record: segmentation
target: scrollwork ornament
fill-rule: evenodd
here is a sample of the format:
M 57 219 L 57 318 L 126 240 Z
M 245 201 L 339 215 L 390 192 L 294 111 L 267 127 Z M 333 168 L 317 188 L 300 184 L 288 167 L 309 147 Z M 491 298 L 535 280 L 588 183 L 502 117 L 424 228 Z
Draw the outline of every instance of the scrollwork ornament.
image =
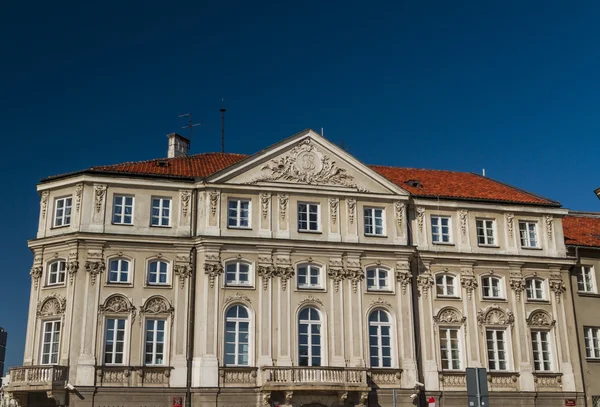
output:
M 261 193 L 260 195 L 261 209 L 262 216 L 265 220 L 268 218 L 269 206 L 271 198 L 271 194 L 269 193 Z
M 401 287 L 402 294 L 406 294 L 407 288 L 410 284 L 412 279 L 412 276 L 409 270 L 398 270 L 396 274 L 397 281 L 400 283 Z
M 346 271 L 346 278 L 350 279 L 352 284 L 353 292 L 353 293 L 357 293 L 358 289 L 358 284 L 362 281 L 364 280 L 365 276 L 362 270 L 357 268 L 351 268 Z
M 75 195 L 76 199 L 75 198 L 76 207 L 76 211 L 79 212 L 82 200 L 83 189 L 84 187 L 82 183 L 80 183 L 76 185 L 75 191 Z
M 66 299 L 59 294 L 51 294 L 38 303 L 37 312 L 38 317 L 50 316 L 59 315 L 63 315 L 66 309 Z
M 181 190 L 180 195 L 182 210 L 183 217 L 187 217 L 189 212 L 189 207 L 191 196 L 191 192 L 188 190 Z
M 274 266 L 270 265 L 259 265 L 257 271 L 258 276 L 262 277 L 263 290 L 267 290 L 268 286 L 270 280 L 277 276 L 277 270 Z
M 105 262 L 101 258 L 97 260 L 87 260 L 85 263 L 85 267 L 86 271 L 90 274 L 90 279 L 91 285 L 95 285 L 96 280 L 97 276 L 105 271 Z
M 165 298 L 158 296 L 153 296 L 146 301 L 142 307 L 140 311 L 141 314 L 150 314 L 154 315 L 161 314 L 173 314 L 174 309 L 170 303 Z
M 352 224 L 354 223 L 355 212 L 356 206 L 356 199 L 352 198 L 348 198 L 346 202 L 347 202 L 348 214 L 349 223 Z
M 514 324 L 514 316 L 513 312 L 507 309 L 503 309 L 495 303 L 491 305 L 478 311 L 477 318 L 479 325 L 510 325 Z
M 513 223 L 514 215 L 513 213 L 505 213 L 505 218 L 507 226 L 508 234 L 511 239 L 513 237 L 514 227 Z
M 545 216 L 545 220 L 547 228 L 547 233 L 549 241 L 552 241 L 553 237 L 553 215 L 548 214 L 548 215 Z
M 251 303 L 251 299 L 247 296 L 243 295 L 238 292 L 232 296 L 226 297 L 224 301 L 224 304 L 228 304 L 232 302 L 241 301 L 248 302 L 246 303 Z
M 339 285 L 342 280 L 345 279 L 346 275 L 345 271 L 341 268 L 329 267 L 328 270 L 328 275 L 334 282 L 334 288 L 337 293 L 339 290 Z
M 95 205 L 96 213 L 100 213 L 103 204 L 107 189 L 107 185 L 102 184 L 98 184 L 94 186 Z
M 435 324 L 462 324 L 466 321 L 466 317 L 465 317 L 457 310 L 453 308 L 447 307 L 440 310 L 437 315 L 433 317 Z
M 520 277 L 511 277 L 510 282 L 509 281 L 510 286 L 515 292 L 516 300 L 520 302 L 521 296 L 522 294 L 526 287 L 525 288 L 525 283 L 524 278 Z
M 78 272 L 79 268 L 79 262 L 76 260 L 70 260 L 67 265 L 67 269 L 69 277 L 70 285 L 72 285 L 74 281 L 75 274 Z
M 335 198 L 329 198 L 329 200 L 330 210 L 332 223 L 335 224 L 337 223 L 338 211 L 339 203 L 339 199 Z
M 183 289 L 185 285 L 186 280 L 190 277 L 192 272 L 192 268 L 191 265 L 185 264 L 176 264 L 173 269 L 176 276 L 177 274 L 179 281 L 180 285 L 180 289 Z
M 550 283 L 550 290 L 554 292 L 557 303 L 560 303 L 562 294 L 566 291 L 566 287 L 562 279 L 558 280 L 551 280 Z
M 43 267 L 40 265 L 35 265 L 30 269 L 30 274 L 34 283 L 34 289 L 38 290 L 39 281 L 42 275 L 43 271 Z
M 534 310 L 526 321 L 529 326 L 550 328 L 554 326 L 556 322 L 552 318 L 546 311 L 542 310 Z
M 286 291 L 287 285 L 288 280 L 289 280 L 294 277 L 295 273 L 294 269 L 290 266 L 278 266 L 276 269 L 277 276 L 280 277 L 283 291 Z
M 289 199 L 289 195 L 285 194 L 280 194 L 278 197 L 279 203 L 279 207 L 280 217 L 282 221 L 285 221 L 286 217 L 287 208 Z
M 42 218 L 45 218 L 46 216 L 48 203 L 49 193 L 50 195 L 49 191 L 43 191 L 41 194 L 41 208 Z
M 426 274 L 422 274 L 417 276 L 417 287 L 419 291 L 423 296 L 426 299 L 428 296 L 429 289 L 434 286 L 434 280 L 432 276 L 428 273 Z
M 217 207 L 220 195 L 220 192 L 216 190 L 211 190 L 210 192 L 209 190 L 210 208 L 211 216 L 215 216 L 216 215 Z
M 400 229 L 402 228 L 403 222 L 404 213 L 405 205 L 404 203 L 400 201 L 395 201 L 394 204 L 395 214 L 397 227 Z
M 468 210 L 464 209 L 460 209 L 459 212 L 460 224 L 462 235 L 464 236 L 466 235 L 467 225 Z
M 478 286 L 477 280 L 472 276 L 464 276 L 462 277 L 461 278 L 461 283 L 462 287 L 466 289 L 468 299 L 470 300 L 472 299 L 472 295 L 474 291 Z
M 416 209 L 417 217 L 417 222 L 419 230 L 419 232 L 423 232 L 424 221 L 425 213 L 425 208 L 421 207 L 417 207 Z
M 204 268 L 205 274 L 209 276 L 209 284 L 210 288 L 214 288 L 215 280 L 216 278 L 222 274 L 223 274 L 224 270 L 222 264 L 218 263 L 204 263 Z

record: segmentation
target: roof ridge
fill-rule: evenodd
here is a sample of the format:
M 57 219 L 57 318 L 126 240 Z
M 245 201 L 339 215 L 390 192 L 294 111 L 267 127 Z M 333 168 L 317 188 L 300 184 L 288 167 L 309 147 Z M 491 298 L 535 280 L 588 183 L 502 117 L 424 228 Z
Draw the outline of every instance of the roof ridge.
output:
M 245 156 L 249 156 L 248 154 L 236 153 L 211 152 L 210 152 L 206 152 L 200 153 L 184 156 L 168 157 L 161 157 L 150 159 L 143 160 L 139 161 L 129 161 L 112 164 L 98 165 L 90 167 L 90 169 L 94 169 L 100 167 L 106 167 L 119 166 L 133 164 L 138 164 L 149 163 L 161 160 L 169 160 L 191 158 L 214 154 L 232 155 Z
M 417 170 L 428 171 L 447 172 L 454 173 L 471 174 L 471 172 L 465 171 L 446 170 L 442 169 L 417 168 L 415 167 L 404 167 L 387 165 L 373 164 L 367 164 L 367 166 L 372 167 L 380 167 L 396 169 Z
M 483 178 L 507 187 L 517 190 L 521 192 L 537 198 L 540 199 L 562 206 L 559 201 L 556 201 L 541 195 L 534 193 L 504 182 L 472 172 L 469 173 L 472 174 L 480 178 Z

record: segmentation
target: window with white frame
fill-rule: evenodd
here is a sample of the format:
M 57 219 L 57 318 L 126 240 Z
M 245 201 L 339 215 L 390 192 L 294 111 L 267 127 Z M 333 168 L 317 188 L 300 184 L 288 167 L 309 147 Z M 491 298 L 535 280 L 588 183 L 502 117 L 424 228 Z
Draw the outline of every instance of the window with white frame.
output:
M 531 278 L 526 280 L 526 295 L 528 300 L 546 300 L 544 281 L 543 279 L 535 278 Z
M 457 328 L 448 328 L 442 327 L 439 329 L 440 335 L 440 347 L 442 366 L 442 370 L 460 370 L 461 368 L 460 340 L 459 329 Z
M 322 355 L 321 351 L 322 347 L 322 326 L 320 314 L 318 310 L 311 307 L 302 309 L 299 314 L 298 324 L 299 362 L 299 366 L 321 366 Z
M 133 218 L 134 196 L 114 195 L 113 204 L 113 224 L 124 225 L 133 225 Z
M 432 242 L 437 243 L 451 243 L 450 226 L 450 217 L 444 216 L 431 216 L 431 222 Z
M 240 261 L 232 261 L 226 263 L 226 286 L 233 286 L 237 285 L 248 286 L 250 285 L 249 272 L 250 274 L 250 266 L 248 263 Z
M 490 219 L 477 219 L 476 222 L 478 245 L 485 246 L 492 246 L 496 245 L 495 234 L 495 221 Z
M 548 331 L 539 331 L 531 330 L 532 340 L 532 344 L 534 367 L 534 371 L 551 371 L 552 369 L 550 335 Z
M 379 267 L 370 267 L 366 269 L 367 279 L 367 290 L 372 291 L 390 291 L 389 272 L 387 269 Z
M 600 327 L 584 327 L 584 334 L 586 353 L 586 358 L 593 359 L 600 359 Z
M 228 227 L 233 228 L 250 228 L 250 212 L 251 214 L 250 205 L 251 205 L 250 200 L 236 199 L 228 199 Z
M 153 285 L 164 285 L 168 284 L 168 277 L 169 265 L 166 261 L 156 260 L 151 260 L 148 265 L 148 284 Z
M 43 334 L 42 338 L 41 365 L 51 364 L 58 364 L 59 348 L 60 339 L 61 321 L 44 321 L 42 330 Z
M 320 230 L 319 225 L 319 204 L 311 203 L 298 203 L 298 230 L 305 232 L 310 231 L 312 232 Z
M 584 293 L 595 293 L 596 291 L 594 273 L 594 268 L 590 266 L 580 266 L 576 275 L 577 279 L 578 291 Z
M 152 198 L 152 202 L 151 225 L 153 226 L 166 227 L 170 226 L 171 206 L 172 202 L 171 198 Z
M 110 260 L 109 265 L 109 283 L 128 283 L 129 281 L 130 262 L 128 260 L 119 258 Z
M 297 282 L 298 288 L 303 289 L 321 289 L 322 287 L 321 267 L 316 265 L 308 264 L 302 264 L 297 266 Z
M 54 227 L 66 226 L 70 225 L 71 217 L 72 201 L 72 197 L 64 197 L 62 198 L 58 198 L 55 200 Z
M 249 336 L 250 318 L 247 308 L 241 305 L 234 305 L 228 309 L 226 314 L 225 331 L 225 340 L 224 361 L 226 366 L 249 366 Z
M 380 208 L 373 208 L 366 207 L 364 210 L 364 229 L 366 235 L 371 235 L 382 236 L 385 234 L 384 227 L 384 209 Z
M 51 262 L 48 266 L 48 276 L 47 285 L 56 285 L 65 283 L 66 271 L 66 261 L 62 260 L 58 260 Z
M 538 241 L 537 226 L 537 222 L 525 221 L 520 221 L 519 226 L 521 246 L 527 248 L 535 248 L 539 247 Z
M 436 292 L 438 297 L 457 297 L 456 283 L 456 279 L 453 275 L 447 274 L 440 274 L 436 276 Z
M 369 335 L 370 357 L 370 363 L 372 368 L 387 368 L 392 366 L 391 331 L 391 324 L 389 314 L 383 310 L 378 309 L 371 312 L 369 316 Z
M 484 299 L 495 299 L 504 298 L 504 296 L 501 278 L 493 276 L 483 276 L 481 280 L 482 282 L 482 295 Z
M 107 318 L 106 321 L 104 354 L 104 364 L 110 365 L 117 364 L 124 364 L 125 340 L 126 319 L 120 318 Z
M 163 319 L 147 319 L 146 322 L 145 349 L 145 365 L 165 365 L 165 342 L 166 336 L 165 329 L 166 321 Z
M 507 346 L 506 341 L 506 331 L 502 329 L 486 329 L 486 338 L 488 357 L 488 366 L 490 371 L 504 371 L 508 370 Z

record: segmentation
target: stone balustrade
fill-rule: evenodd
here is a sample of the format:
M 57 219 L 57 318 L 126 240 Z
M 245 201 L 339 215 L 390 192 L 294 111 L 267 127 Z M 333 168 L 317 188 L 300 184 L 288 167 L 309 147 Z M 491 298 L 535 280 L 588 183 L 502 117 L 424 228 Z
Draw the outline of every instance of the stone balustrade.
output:
M 311 386 L 316 386 L 328 388 L 354 388 L 359 389 L 368 387 L 367 373 L 367 369 L 361 368 L 329 367 L 262 367 L 263 374 L 262 378 L 263 382 L 263 386 L 272 387 Z
M 44 390 L 48 391 L 54 389 L 63 389 L 68 377 L 68 367 L 55 365 L 43 365 L 41 366 L 23 366 L 10 368 L 10 383 L 6 391 L 31 390 Z

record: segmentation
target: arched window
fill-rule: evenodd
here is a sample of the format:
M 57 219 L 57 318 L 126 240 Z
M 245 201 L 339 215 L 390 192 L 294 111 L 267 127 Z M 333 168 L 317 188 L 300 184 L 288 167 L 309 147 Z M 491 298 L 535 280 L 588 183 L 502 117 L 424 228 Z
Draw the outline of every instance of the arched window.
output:
M 544 286 L 544 280 L 539 278 L 531 278 L 526 280 L 526 294 L 528 300 L 545 300 L 546 298 Z
M 129 283 L 129 277 L 130 263 L 128 260 L 119 258 L 120 259 L 112 259 L 109 264 L 109 283 Z
M 299 366 L 321 366 L 321 349 L 322 345 L 321 324 L 321 320 L 319 312 L 317 309 L 309 307 L 304 309 L 299 313 L 298 328 L 299 358 Z
M 390 291 L 389 277 L 389 273 L 387 269 L 379 267 L 371 267 L 366 269 L 367 275 L 367 289 L 375 291 L 379 290 L 384 291 Z
M 504 294 L 502 288 L 502 283 L 500 278 L 492 276 L 483 276 L 482 279 L 482 294 L 483 298 L 503 298 Z
M 153 260 L 149 262 L 148 269 L 148 284 L 153 285 L 168 285 L 168 271 L 169 267 L 167 262 L 159 260 Z
M 303 289 L 319 289 L 323 288 L 321 272 L 321 268 L 319 266 L 311 264 L 302 264 L 297 266 L 297 282 L 298 288 Z
M 56 260 L 48 265 L 48 276 L 47 285 L 54 285 L 61 284 L 65 282 L 66 270 L 66 260 Z
M 455 283 L 456 280 L 454 276 L 449 274 L 441 274 L 436 277 L 436 291 L 438 297 L 457 297 Z
M 228 309 L 226 314 L 225 329 L 225 340 L 224 361 L 227 366 L 249 366 L 249 331 L 250 319 L 248 309 L 241 305 L 234 305 Z
M 369 333 L 370 361 L 371 367 L 377 367 L 382 368 L 387 367 L 391 367 L 392 363 L 391 348 L 391 324 L 389 314 L 383 310 L 378 309 L 373 311 L 372 311 L 369 317 Z
M 250 266 L 248 263 L 240 261 L 232 261 L 226 263 L 226 285 L 230 286 L 237 285 L 250 285 L 249 272 L 250 274 Z

